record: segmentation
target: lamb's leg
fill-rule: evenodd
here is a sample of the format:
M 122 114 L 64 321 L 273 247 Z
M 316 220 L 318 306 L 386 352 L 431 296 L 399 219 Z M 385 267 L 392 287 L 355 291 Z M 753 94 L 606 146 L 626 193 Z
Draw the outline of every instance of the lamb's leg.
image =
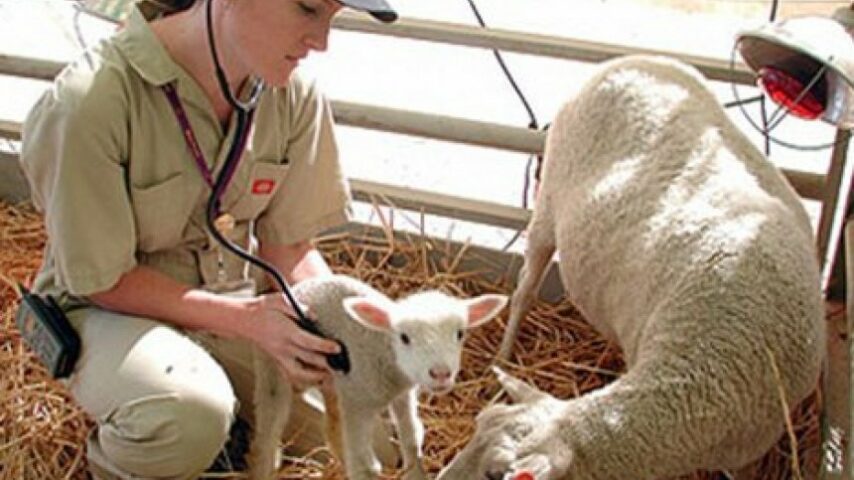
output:
M 339 400 L 343 438 L 344 460 L 348 480 L 375 480 L 381 469 L 381 465 L 374 452 L 371 440 L 373 427 L 379 412 L 372 409 L 367 409 L 355 402 L 347 401 L 349 396 L 344 391 Z
M 333 455 L 343 464 L 344 460 L 343 435 L 342 430 L 340 409 L 338 401 L 338 396 L 333 386 L 328 388 L 324 387 L 321 391 L 323 397 L 325 408 L 325 415 L 324 422 L 326 440 Z
M 555 251 L 554 234 L 551 222 L 544 218 L 544 214 L 538 216 L 536 211 L 528 229 L 529 234 L 524 263 L 520 271 L 517 286 L 511 298 L 511 309 L 508 324 L 498 354 L 498 359 L 507 360 L 510 356 L 521 321 L 530 309 L 536 297 L 547 270 L 550 261 Z
M 412 389 L 403 393 L 393 400 L 390 409 L 398 432 L 405 473 L 402 477 L 403 480 L 421 480 L 427 478 L 421 462 L 421 456 L 424 433 L 423 424 L 418 416 L 417 405 L 417 389 Z
M 289 416 L 293 393 L 291 387 L 283 381 L 279 372 L 272 359 L 262 352 L 254 349 L 253 358 L 253 367 L 255 372 L 254 401 L 255 424 L 254 433 L 248 455 L 249 475 L 250 480 L 268 480 L 274 478 L 276 469 L 279 463 L 279 441 Z

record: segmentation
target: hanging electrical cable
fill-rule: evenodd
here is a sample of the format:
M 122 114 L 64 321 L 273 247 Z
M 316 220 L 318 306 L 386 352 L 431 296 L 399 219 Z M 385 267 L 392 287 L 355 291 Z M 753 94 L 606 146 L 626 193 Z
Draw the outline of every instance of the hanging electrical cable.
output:
M 759 107 L 761 113 L 762 131 L 764 152 L 767 157 L 771 157 L 771 145 L 769 123 L 767 112 L 767 103 L 765 95 L 761 95 Z M 768 22 L 772 22 L 776 19 L 778 8 L 778 0 L 772 0 L 770 9 Z
M 530 104 L 509 69 L 500 51 L 492 48 L 492 52 L 505 76 L 510 84 L 512 89 L 520 100 L 529 118 L 528 128 L 536 130 L 540 129 L 536 116 Z M 532 175 L 531 170 L 534 168 L 533 176 L 535 181 L 539 181 L 542 163 L 543 159 L 542 154 L 531 154 L 526 163 L 522 192 L 522 208 L 528 209 L 528 201 L 530 189 L 530 179 Z M 474 0 L 467 0 L 470 7 L 478 23 L 481 28 L 488 28 Z M 514 235 L 505 245 L 502 249 L 502 252 L 508 250 L 512 244 L 516 242 L 521 235 L 522 230 L 518 230 Z M 543 128 L 547 129 L 548 125 Z
M 492 49 L 493 54 L 506 77 L 522 103 L 529 117 L 530 121 L 528 127 L 534 129 L 539 129 L 538 124 L 534 113 L 529 103 L 514 78 L 506 64 L 500 51 L 496 49 Z M 487 28 L 487 27 L 479 10 L 473 0 L 467 0 L 481 28 Z

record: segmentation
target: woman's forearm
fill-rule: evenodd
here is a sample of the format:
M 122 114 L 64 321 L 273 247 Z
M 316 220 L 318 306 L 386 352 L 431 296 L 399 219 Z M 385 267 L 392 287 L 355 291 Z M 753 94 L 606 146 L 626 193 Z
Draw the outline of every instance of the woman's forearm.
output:
M 144 266 L 138 266 L 123 275 L 117 283 L 109 290 L 90 295 L 90 300 L 100 307 L 122 313 L 156 319 L 186 329 L 207 331 L 225 337 L 253 338 L 254 327 L 250 319 L 257 315 L 262 307 L 258 299 L 236 298 L 210 292 L 181 283 L 154 269 Z M 318 251 L 308 241 L 291 245 L 261 246 L 260 255 L 279 269 L 291 285 L 318 275 L 330 273 L 330 269 Z
M 261 245 L 259 251 L 260 256 L 275 266 L 284 276 L 286 281 L 292 285 L 309 278 L 332 272 L 320 253 L 314 248 L 309 241 L 288 245 Z
M 117 283 L 109 290 L 90 295 L 89 299 L 100 307 L 122 313 L 156 319 L 186 329 L 207 331 L 226 337 L 251 337 L 249 322 L 254 310 L 259 307 L 254 299 L 240 299 L 217 294 L 183 284 L 156 270 L 143 266 L 139 266 L 123 275 Z

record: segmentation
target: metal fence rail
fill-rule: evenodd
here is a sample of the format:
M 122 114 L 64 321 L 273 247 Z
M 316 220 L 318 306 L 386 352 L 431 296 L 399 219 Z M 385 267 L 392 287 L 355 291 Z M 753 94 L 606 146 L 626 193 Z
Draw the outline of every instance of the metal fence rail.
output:
M 381 24 L 371 19 L 368 15 L 351 11 L 342 11 L 336 18 L 334 27 L 343 30 L 466 46 L 586 62 L 602 62 L 619 56 L 635 54 L 667 55 L 694 66 L 709 79 L 753 85 L 756 77 L 740 61 L 731 67 L 730 62 L 708 57 L 680 54 L 676 52 L 632 47 L 624 45 L 590 41 L 492 28 L 486 28 L 454 23 L 420 19 L 402 18 L 391 24 Z
M 447 116 L 337 100 L 331 100 L 336 121 L 342 125 L 419 136 L 438 140 L 449 141 L 522 153 L 542 153 L 545 137 L 544 132 L 519 127 Z M 60 62 L 8 55 L 0 55 L 0 74 L 12 75 L 43 80 L 52 80 L 65 65 Z M 784 174 L 802 197 L 819 201 L 824 198 L 825 175 L 793 170 L 782 169 Z M 0 136 L 12 139 L 20 139 L 20 125 L 0 119 Z M 435 203 L 427 192 L 419 197 L 424 203 L 424 207 L 430 214 Z M 344 15 L 345 22 L 363 25 L 362 18 L 349 19 L 354 15 Z M 456 218 L 470 220 L 461 209 Z M 603 51 L 596 48 L 590 47 L 589 54 Z M 468 32 L 468 36 L 475 38 L 474 32 Z M 365 25 L 377 23 L 368 21 Z M 377 27 L 365 27 L 369 30 Z
M 491 49 L 579 61 L 598 62 L 629 54 L 666 54 L 661 51 L 560 37 L 419 19 L 402 18 L 392 24 L 382 24 L 361 13 L 343 11 L 336 17 L 334 28 L 341 30 Z M 332 99 L 336 121 L 343 125 L 531 154 L 542 152 L 545 136 L 544 132 L 513 126 Z M 449 196 L 406 188 L 406 194 L 418 200 L 421 212 L 450 216 L 457 219 L 480 222 L 487 219 L 498 225 L 515 227 L 526 214 L 524 209 L 471 201 L 460 198 L 450 202 L 455 206 L 449 209 Z M 693 65 L 709 78 L 742 84 L 753 84 L 753 76 L 742 63 L 735 64 L 712 58 L 677 54 L 665 53 Z M 52 80 L 65 64 L 55 61 L 0 54 L 0 74 L 47 80 Z M 784 175 L 804 199 L 827 201 L 828 184 L 839 181 L 826 175 L 783 168 Z M 366 198 L 372 195 L 388 195 L 391 190 L 401 194 L 395 187 L 367 181 L 356 181 L 353 185 L 357 198 Z M 20 138 L 20 125 L 0 119 L 0 137 L 16 140 Z M 818 236 L 825 238 L 831 227 L 820 221 L 823 232 Z M 415 207 L 414 203 L 398 196 L 399 204 Z
M 340 30 L 490 49 L 584 62 L 601 62 L 618 56 L 632 54 L 665 54 L 693 65 L 709 79 L 744 84 L 753 84 L 754 76 L 740 62 L 734 65 L 722 60 L 597 42 L 427 20 L 403 18 L 392 24 L 380 24 L 366 15 L 353 12 L 342 12 L 336 19 L 334 27 Z M 338 124 L 494 148 L 529 154 L 542 152 L 545 136 L 542 132 L 518 127 L 337 100 L 332 100 L 333 110 Z M 524 209 L 352 178 L 351 185 L 356 200 L 371 201 L 375 198 L 385 199 L 399 207 L 462 220 L 516 229 L 524 228 L 531 214 Z M 843 142 L 838 142 L 828 174 L 817 174 L 783 169 L 783 173 L 803 198 L 822 201 L 823 208 L 816 241 L 827 273 L 833 266 L 832 260 L 841 249 L 841 213 L 851 209 L 847 197 L 840 203 L 840 192 L 849 186 L 843 173 L 849 138 L 846 131 Z M 11 55 L 0 55 L 0 74 L 51 81 L 63 67 L 63 63 Z M 0 118 L 0 139 L 21 140 L 21 124 Z M 14 155 L 0 155 L 0 179 L 7 175 L 3 173 L 14 161 Z M 852 278 L 854 249 L 849 241 L 846 245 L 848 278 Z M 849 308 L 847 330 L 850 338 L 854 329 L 854 316 Z M 849 441 L 847 464 L 854 456 L 854 442 Z M 854 240 L 854 230 L 847 224 L 844 237 Z M 831 371 L 831 376 L 845 376 L 843 371 Z M 849 283 L 849 301 L 854 297 Z M 849 432 L 854 429 L 854 425 L 845 425 Z M 854 356 L 853 351 L 846 361 L 850 363 Z M 103 0 L 107 4 L 114 0 Z

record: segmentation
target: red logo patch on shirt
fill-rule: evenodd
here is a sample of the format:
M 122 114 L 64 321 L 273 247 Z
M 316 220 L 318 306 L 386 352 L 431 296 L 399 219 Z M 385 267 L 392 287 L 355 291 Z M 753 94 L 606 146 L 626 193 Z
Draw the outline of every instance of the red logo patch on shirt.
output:
M 276 181 L 272 179 L 258 179 L 253 182 L 252 187 L 252 194 L 265 195 L 270 194 L 274 189 Z

